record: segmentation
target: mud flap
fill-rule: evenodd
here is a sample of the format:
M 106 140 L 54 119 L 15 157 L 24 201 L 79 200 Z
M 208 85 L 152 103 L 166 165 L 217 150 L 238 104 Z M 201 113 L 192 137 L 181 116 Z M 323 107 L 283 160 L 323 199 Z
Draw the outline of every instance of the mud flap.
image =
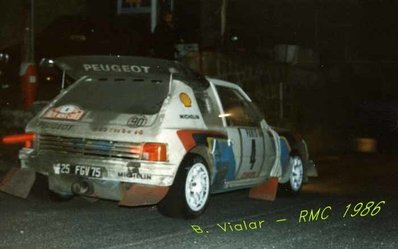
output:
M 169 189 L 169 187 L 162 187 L 150 186 L 138 184 L 133 184 L 124 194 L 124 196 L 120 202 L 119 201 L 119 205 L 126 206 L 132 206 L 151 205 L 156 204 L 165 197 Z
M 312 160 L 308 160 L 305 166 L 306 168 L 306 176 L 311 177 L 318 177 L 318 173 L 314 162 Z
M 0 190 L 8 194 L 16 196 L 22 198 L 26 199 L 29 194 L 36 179 L 36 175 L 35 171 L 28 169 L 22 169 L 18 167 L 12 167 L 5 176 L 0 182 Z
M 249 197 L 254 199 L 267 200 L 271 201 L 275 200 L 276 194 L 277 194 L 278 184 L 278 178 L 276 177 L 272 177 L 268 179 L 268 181 L 259 186 L 251 188 L 249 193 Z

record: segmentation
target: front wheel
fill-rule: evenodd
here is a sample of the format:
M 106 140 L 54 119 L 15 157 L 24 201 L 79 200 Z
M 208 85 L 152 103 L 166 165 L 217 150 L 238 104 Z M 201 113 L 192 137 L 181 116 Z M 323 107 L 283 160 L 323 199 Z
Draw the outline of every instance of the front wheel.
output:
M 201 215 L 205 210 L 208 203 L 210 191 L 210 178 L 208 168 L 204 160 L 198 156 L 189 155 L 183 162 L 180 167 L 174 182 L 165 198 L 158 204 L 158 208 L 161 213 L 166 216 L 172 217 L 195 218 Z
M 293 156 L 290 156 L 289 164 L 290 172 L 289 181 L 285 184 L 285 189 L 289 194 L 293 195 L 297 195 L 300 191 L 302 187 L 303 183 L 304 175 L 304 168 L 302 160 L 300 156 L 296 155 L 291 155 Z

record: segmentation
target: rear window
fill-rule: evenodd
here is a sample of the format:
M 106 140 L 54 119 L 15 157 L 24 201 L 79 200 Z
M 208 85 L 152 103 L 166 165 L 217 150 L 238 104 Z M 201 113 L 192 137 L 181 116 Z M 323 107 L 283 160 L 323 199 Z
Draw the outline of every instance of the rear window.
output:
M 101 79 L 90 79 L 77 83 L 77 85 L 69 90 L 66 94 L 57 101 L 56 106 L 71 104 L 77 105 L 84 110 L 93 111 L 108 112 L 132 114 L 139 114 L 150 115 L 158 113 L 168 93 L 169 84 L 168 80 L 123 78 L 103 78 Z

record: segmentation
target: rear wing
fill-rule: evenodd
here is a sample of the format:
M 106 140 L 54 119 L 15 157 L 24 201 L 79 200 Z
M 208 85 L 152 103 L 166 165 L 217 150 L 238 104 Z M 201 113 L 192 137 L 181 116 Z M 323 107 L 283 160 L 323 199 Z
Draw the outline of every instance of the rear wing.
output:
M 63 82 L 62 86 L 64 86 L 65 74 L 76 80 L 84 76 L 93 77 L 114 77 L 119 78 L 136 77 L 154 75 L 168 77 L 172 76 L 173 79 L 182 80 L 194 89 L 205 89 L 209 86 L 209 82 L 202 76 L 177 61 L 166 60 L 146 57 L 120 56 L 71 56 L 67 57 L 61 57 L 56 60 L 55 65 L 63 71 Z
M 165 75 L 169 76 L 172 71 L 175 77 L 186 78 L 195 77 L 195 73 L 191 70 L 178 62 L 160 59 L 142 57 L 120 56 L 71 56 L 69 57 L 60 57 L 55 62 L 56 66 L 58 67 L 68 75 L 76 79 L 86 76 L 95 77 L 121 77 L 136 76 L 138 74 L 149 75 L 147 74 Z

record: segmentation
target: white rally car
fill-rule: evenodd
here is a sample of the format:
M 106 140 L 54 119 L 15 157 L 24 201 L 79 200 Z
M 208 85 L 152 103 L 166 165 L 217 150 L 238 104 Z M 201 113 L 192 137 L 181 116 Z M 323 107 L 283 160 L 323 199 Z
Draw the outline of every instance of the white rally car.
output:
M 90 56 L 86 57 L 67 57 L 59 59 L 55 64 L 63 70 L 64 86 L 67 78 L 77 79 L 64 90 L 26 126 L 26 133 L 21 137 L 27 141 L 19 155 L 22 169 L 29 170 L 48 176 L 49 190 L 63 197 L 81 195 L 118 201 L 120 205 L 132 206 L 157 204 L 159 211 L 168 216 L 196 217 L 203 213 L 207 206 L 210 194 L 245 188 L 251 188 L 249 197 L 268 200 L 274 200 L 279 184 L 294 194 L 299 192 L 303 183 L 307 181 L 309 176 L 316 176 L 316 169 L 309 157 L 304 140 L 285 130 L 277 131 L 267 124 L 263 116 L 245 93 L 238 85 L 220 80 L 200 77 L 177 62 L 149 58 Z

